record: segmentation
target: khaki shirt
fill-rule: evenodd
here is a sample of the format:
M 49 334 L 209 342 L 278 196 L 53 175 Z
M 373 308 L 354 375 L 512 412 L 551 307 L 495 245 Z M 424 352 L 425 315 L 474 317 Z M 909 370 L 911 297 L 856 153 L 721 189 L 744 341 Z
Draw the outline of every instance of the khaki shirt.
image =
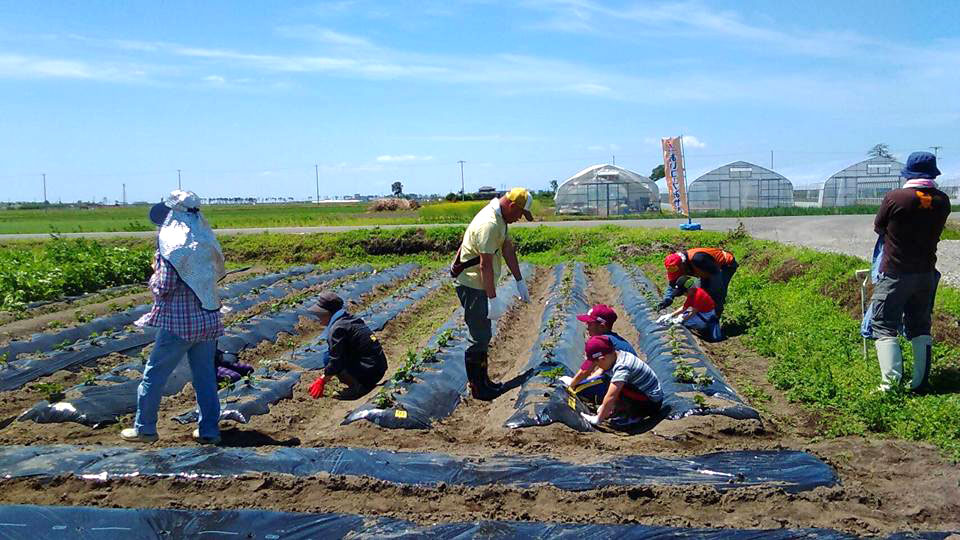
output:
M 483 254 L 493 254 L 493 261 L 494 283 L 498 282 L 501 276 L 503 263 L 502 246 L 507 237 L 507 225 L 500 212 L 499 205 L 499 199 L 493 199 L 490 203 L 477 213 L 467 228 L 460 249 L 460 261 L 464 262 Z M 484 289 L 480 275 L 480 265 L 478 264 L 463 271 L 457 278 L 459 284 L 476 289 Z

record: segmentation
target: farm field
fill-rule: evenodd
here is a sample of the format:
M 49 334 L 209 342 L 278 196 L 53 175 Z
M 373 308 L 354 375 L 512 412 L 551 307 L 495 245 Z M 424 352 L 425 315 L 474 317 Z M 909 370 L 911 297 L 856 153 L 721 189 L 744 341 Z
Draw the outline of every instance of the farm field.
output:
M 214 229 L 275 228 L 334 226 L 404 225 L 431 224 L 466 224 L 485 203 L 480 201 L 426 203 L 420 209 L 377 212 L 371 211 L 367 203 L 225 205 L 204 206 L 204 213 Z M 147 208 L 142 205 L 125 207 L 69 208 L 51 207 L 47 209 L 0 209 L 0 235 L 25 234 L 111 232 L 149 232 L 156 228 L 146 219 Z M 740 218 L 781 216 L 868 215 L 876 213 L 876 207 L 854 206 L 834 208 L 792 208 L 748 209 L 740 211 L 705 211 L 692 213 L 693 219 L 714 218 Z M 534 204 L 533 212 L 537 221 L 570 221 L 599 219 L 591 216 L 556 216 L 552 198 L 537 197 Z M 668 218 L 669 214 L 652 212 L 638 215 L 611 216 L 608 221 Z M 945 232 L 944 239 L 960 239 L 960 227 L 954 226 Z
M 608 226 L 586 229 L 512 228 L 534 301 L 516 302 L 499 322 L 489 358 L 492 378 L 511 382 L 509 391 L 490 404 L 469 398 L 461 356 L 466 339 L 456 295 L 443 271 L 464 227 L 354 231 L 336 234 L 235 236 L 220 238 L 226 257 L 237 272 L 224 284 L 228 335 L 220 348 L 257 368 L 255 374 L 221 389 L 223 447 L 194 452 L 190 425 L 177 420 L 192 411 L 194 396 L 187 376 L 161 403 L 160 442 L 128 452 L 116 432 L 131 421 L 131 393 L 153 340 L 128 322 L 146 299 L 141 291 L 127 291 L 122 309 L 84 309 L 91 315 L 78 318 L 69 302 L 29 308 L 34 296 L 52 300 L 142 280 L 149 274 L 150 240 L 54 241 L 3 247 L 0 254 L 21 250 L 36 254 L 35 264 L 9 259 L 24 273 L 18 287 L 41 292 L 3 304 L 9 321 L 0 326 L 0 479 L 5 504 L 204 510 L 256 510 L 335 513 L 412 522 L 410 527 L 492 520 L 537 524 L 649 525 L 682 528 L 777 529 L 825 528 L 860 537 L 911 531 L 960 531 L 960 330 L 960 291 L 941 287 L 935 313 L 935 358 L 930 395 L 871 394 L 879 379 L 873 351 L 864 359 L 859 336 L 859 290 L 851 273 L 863 260 L 750 238 L 741 230 L 695 233 Z M 596 431 L 576 422 L 584 405 L 564 393 L 556 369 L 571 375 L 582 359 L 583 328 L 572 316 L 594 303 L 609 303 L 620 315 L 616 330 L 643 353 L 671 392 L 671 417 L 628 431 Z M 732 283 L 725 317 L 729 340 L 706 344 L 679 330 L 657 328 L 650 306 L 663 284 L 662 255 L 693 242 L 725 246 L 742 264 Z M 383 386 L 357 401 L 312 400 L 307 393 L 325 346 L 320 327 L 302 317 L 302 307 L 321 290 L 337 290 L 376 331 L 391 363 Z M 131 267 L 130 276 L 100 277 L 75 291 L 49 276 L 57 264 L 88 275 L 114 267 L 118 259 Z M 511 280 L 505 280 L 500 293 L 510 295 Z M 681 467 L 673 459 L 703 464 Z

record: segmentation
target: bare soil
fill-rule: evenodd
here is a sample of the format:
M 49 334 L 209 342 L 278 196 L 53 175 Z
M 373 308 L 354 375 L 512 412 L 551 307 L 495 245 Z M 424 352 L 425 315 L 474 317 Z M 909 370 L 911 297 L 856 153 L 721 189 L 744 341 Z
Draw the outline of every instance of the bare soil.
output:
M 265 508 L 289 511 L 345 512 L 394 517 L 425 523 L 489 519 L 725 527 L 829 527 L 856 534 L 875 534 L 912 530 L 960 530 L 960 470 L 931 446 L 903 441 L 852 437 L 823 440 L 817 415 L 790 401 L 766 380 L 768 360 L 750 352 L 740 338 L 703 346 L 727 379 L 764 417 L 763 422 L 740 421 L 718 416 L 698 416 L 662 423 L 639 436 L 603 432 L 577 433 L 562 425 L 513 430 L 501 426 L 512 412 L 516 389 L 489 404 L 466 397 L 453 415 L 430 430 L 386 430 L 366 421 L 340 427 L 343 416 L 363 401 L 311 400 L 306 391 L 313 377 L 305 373 L 292 398 L 276 405 L 269 415 L 256 417 L 247 425 L 224 426 L 225 445 L 271 448 L 282 445 L 362 447 L 439 452 L 478 457 L 505 455 L 551 456 L 578 463 L 591 463 L 617 456 L 642 454 L 680 456 L 725 450 L 794 449 L 814 453 L 836 469 L 841 484 L 792 495 L 777 488 L 744 488 L 721 492 L 706 487 L 653 487 L 611 488 L 573 493 L 547 487 L 521 489 L 504 486 L 469 488 L 454 486 L 422 487 L 400 486 L 366 478 L 320 475 L 308 478 L 256 474 L 224 479 L 121 478 L 103 482 L 63 478 L 52 480 L 3 480 L 0 500 L 9 503 L 212 509 L 217 508 Z M 518 305 L 504 317 L 490 353 L 491 376 L 506 380 L 522 372 L 536 339 L 552 274 L 543 268 L 529 281 L 533 302 Z M 436 328 L 459 307 L 450 289 L 441 289 L 393 321 L 379 335 L 394 370 L 407 349 L 422 347 Z M 25 428 L 31 437 L 9 438 L 9 428 L 0 432 L 3 443 L 67 443 L 116 444 L 116 434 L 107 429 L 48 425 Z M 608 303 L 622 316 L 615 329 L 630 342 L 638 339 L 603 268 L 590 271 L 590 303 Z M 188 445 L 191 428 L 163 420 L 160 427 L 161 445 Z M 181 395 L 164 401 L 161 419 L 193 405 L 189 386 Z

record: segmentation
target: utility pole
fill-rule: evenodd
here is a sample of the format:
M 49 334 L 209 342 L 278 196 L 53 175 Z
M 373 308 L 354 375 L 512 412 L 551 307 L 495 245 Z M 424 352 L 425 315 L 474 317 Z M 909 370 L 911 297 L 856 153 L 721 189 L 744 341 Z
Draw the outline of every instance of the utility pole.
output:
M 930 148 L 934 150 L 935 157 L 938 157 L 938 151 L 943 147 L 939 145 L 935 145 L 937 146 L 930 146 Z
M 616 165 L 615 155 L 612 155 L 612 165 Z
M 44 204 L 47 200 L 46 181 L 46 174 L 42 173 L 43 198 L 43 200 Z
M 181 190 L 182 190 L 181 177 L 181 170 L 179 169 L 177 170 L 178 176 L 178 189 Z
M 316 185 L 316 201 L 318 205 L 320 201 L 319 182 L 319 165 L 315 163 Z
M 774 164 L 774 152 L 772 149 L 770 152 L 770 166 L 771 170 L 773 170 Z
M 458 163 L 460 164 L 461 174 L 461 192 L 462 200 L 465 200 L 465 189 L 463 167 L 465 161 L 459 159 Z
M 127 202 L 126 191 L 126 186 L 124 182 L 122 185 L 122 205 L 126 207 Z

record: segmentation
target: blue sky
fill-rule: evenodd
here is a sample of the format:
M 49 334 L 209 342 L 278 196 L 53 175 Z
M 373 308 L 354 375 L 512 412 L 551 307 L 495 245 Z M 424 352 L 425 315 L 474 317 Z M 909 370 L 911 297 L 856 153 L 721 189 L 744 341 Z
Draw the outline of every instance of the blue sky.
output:
M 463 160 L 468 191 L 483 185 L 543 188 L 592 164 L 611 161 L 645 174 L 660 162 L 659 137 L 685 133 L 689 177 L 741 158 L 768 167 L 774 150 L 774 168 L 799 186 L 815 183 L 861 158 L 872 144 L 884 141 L 902 160 L 910 151 L 940 145 L 941 168 L 948 179 L 960 177 L 960 3 L 867 1 L 607 2 L 584 0 L 456 1 L 206 2 L 0 1 L 0 174 L 5 200 L 39 200 L 42 173 L 47 173 L 49 200 L 118 199 L 125 181 L 129 200 L 155 200 L 175 186 L 181 168 L 185 186 L 204 196 L 306 196 L 314 194 L 314 164 L 319 164 L 322 195 L 386 192 L 398 178 L 409 192 L 446 192 L 460 189 L 459 160 Z

